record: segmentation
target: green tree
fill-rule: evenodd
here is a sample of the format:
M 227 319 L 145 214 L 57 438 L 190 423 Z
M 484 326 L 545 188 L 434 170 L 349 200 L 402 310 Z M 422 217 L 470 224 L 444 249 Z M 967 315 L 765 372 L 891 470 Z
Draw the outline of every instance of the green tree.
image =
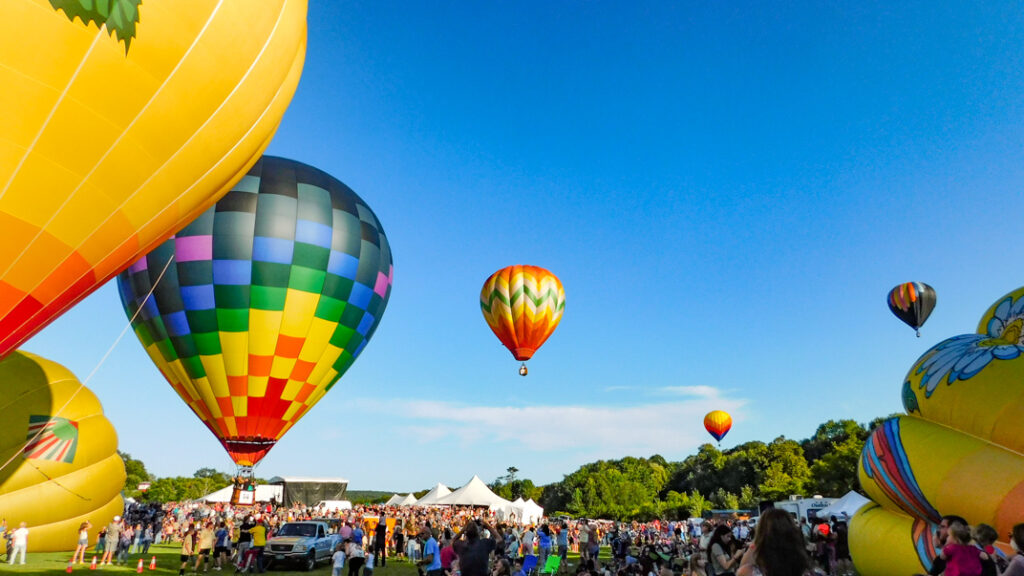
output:
M 863 442 L 867 437 L 869 432 L 865 427 L 853 420 L 830 420 L 820 425 L 813 436 L 801 443 L 806 458 L 809 463 L 813 463 L 831 451 L 835 445 L 840 444 L 851 438 L 855 438 Z
M 140 499 L 144 494 L 138 490 L 139 483 L 150 482 L 152 478 L 142 461 L 132 458 L 130 454 L 124 452 L 118 451 L 119 456 L 121 457 L 125 465 L 126 477 L 124 488 L 124 494 L 129 497 Z
M 803 494 L 810 477 L 810 471 L 801 446 L 795 441 L 779 437 L 769 444 L 766 456 L 767 460 L 760 462 L 758 493 L 763 499 L 772 500 L 780 500 L 792 494 Z
M 834 445 L 830 451 L 813 463 L 810 470 L 812 478 L 811 485 L 815 494 L 819 494 L 829 497 L 840 497 L 850 491 L 857 489 L 857 469 L 865 441 L 856 437 L 849 437 L 842 442 Z

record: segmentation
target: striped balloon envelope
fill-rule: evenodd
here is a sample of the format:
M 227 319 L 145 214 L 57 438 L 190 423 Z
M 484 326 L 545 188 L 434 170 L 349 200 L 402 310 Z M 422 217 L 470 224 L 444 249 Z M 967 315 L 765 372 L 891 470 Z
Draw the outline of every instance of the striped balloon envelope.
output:
M 265 155 L 223 199 L 184 229 L 117 277 L 122 303 L 141 343 L 167 380 L 221 442 L 239 466 L 253 466 L 338 381 L 366 346 L 379 324 L 391 292 L 393 269 L 390 247 L 381 225 L 368 205 L 347 186 L 319 169 L 290 160 Z
M 720 410 L 715 410 L 707 414 L 704 419 L 704 425 L 707 432 L 719 442 L 720 442 L 731 429 L 732 423 L 732 417 L 727 413 Z
M 888 294 L 887 301 L 891 312 L 898 318 L 916 331 L 918 338 L 920 335 L 919 328 L 924 325 L 936 305 L 937 299 L 934 289 L 927 284 L 919 282 L 907 282 L 894 287 Z
M 488 325 L 501 342 L 513 355 L 515 359 L 524 362 L 530 359 L 556 329 L 563 315 L 565 304 L 565 294 L 563 286 L 557 277 L 546 269 L 535 266 L 515 265 L 498 270 L 486 280 L 481 291 L 480 300 L 481 310 Z M 525 376 L 525 363 L 519 372 Z
M 306 52 L 306 0 L 261 0 L 252 3 L 211 0 L 11 0 L 0 4 L 0 358 L 12 351 L 47 324 L 211 206 L 257 161 L 273 136 L 298 84 Z

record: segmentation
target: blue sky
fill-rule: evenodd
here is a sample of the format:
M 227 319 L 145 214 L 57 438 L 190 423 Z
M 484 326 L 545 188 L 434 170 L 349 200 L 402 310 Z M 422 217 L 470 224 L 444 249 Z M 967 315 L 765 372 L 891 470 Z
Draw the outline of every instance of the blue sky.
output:
M 972 331 L 987 306 L 1024 280 L 1013 252 L 1024 202 L 1024 17 L 1017 4 L 856 3 L 532 2 L 314 2 L 309 8 L 309 45 L 302 81 L 268 152 L 318 166 L 348 184 L 373 207 L 391 241 L 396 283 L 377 335 L 337 386 L 292 429 L 257 469 L 258 475 L 344 476 L 354 489 L 419 490 L 439 481 L 459 486 L 475 473 L 490 482 L 512 465 L 539 484 L 555 481 L 587 461 L 631 455 L 682 459 L 707 440 L 702 415 L 715 407 L 733 412 L 734 427 L 722 446 L 778 437 L 805 438 L 825 419 L 854 418 L 862 422 L 900 410 L 900 384 L 916 357 L 945 337 Z M 219 444 L 167 385 L 130 332 L 89 382 L 119 432 L 121 449 L 141 458 L 156 475 L 188 475 L 200 467 L 233 468 Z M 492 271 L 516 263 L 545 266 L 561 278 L 568 296 L 564 320 L 521 379 L 515 361 L 490 333 L 478 309 L 479 288 Z M 84 379 L 128 324 L 110 283 L 29 341 L 23 348 L 65 364 Z M 936 288 L 939 302 L 920 339 L 888 312 L 884 296 L 897 282 L 924 281 Z

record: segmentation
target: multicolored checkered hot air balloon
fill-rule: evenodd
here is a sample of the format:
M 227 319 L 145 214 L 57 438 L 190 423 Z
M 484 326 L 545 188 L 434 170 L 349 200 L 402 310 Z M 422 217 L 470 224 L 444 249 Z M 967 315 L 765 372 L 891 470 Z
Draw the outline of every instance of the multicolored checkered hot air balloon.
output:
M 222 443 L 235 462 L 244 468 L 256 465 L 275 444 L 343 375 L 373 336 L 387 305 L 394 273 L 390 248 L 380 223 L 368 205 L 346 185 L 317 168 L 282 158 L 264 156 L 225 197 L 191 224 L 117 277 L 122 303 L 143 346 L 168 381 Z
M 0 2 L 0 186 L 0 357 L 5 356 L 81 299 L 206 210 L 248 171 L 270 142 L 299 82 L 306 48 L 306 0 L 263 0 L 251 3 L 210 0 L 21 0 Z
M 730 430 L 732 425 L 732 417 L 727 413 L 720 410 L 714 410 L 706 415 L 704 419 L 704 424 L 705 428 L 710 435 L 715 438 L 717 442 L 720 442 Z
M 907 282 L 894 287 L 889 293 L 887 299 L 889 308 L 896 317 L 914 329 L 920 338 L 919 328 L 924 324 L 934 308 L 937 300 L 935 291 L 932 287 L 924 283 L 916 282 Z
M 515 358 L 523 363 L 520 369 L 520 375 L 527 375 L 526 363 L 550 336 L 558 325 L 564 312 L 565 300 L 564 288 L 558 278 L 546 269 L 534 266 L 517 265 L 504 268 L 491 275 L 485 282 L 481 291 L 480 304 L 485 320 L 504 346 L 509 349 Z

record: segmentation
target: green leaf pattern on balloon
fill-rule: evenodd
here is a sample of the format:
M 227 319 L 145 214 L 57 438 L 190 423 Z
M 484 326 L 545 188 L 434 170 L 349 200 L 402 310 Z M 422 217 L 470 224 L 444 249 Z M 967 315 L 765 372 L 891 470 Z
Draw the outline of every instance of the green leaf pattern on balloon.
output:
M 143 0 L 49 0 L 52 7 L 57 10 L 62 10 L 72 23 L 77 17 L 87 26 L 93 23 L 102 30 L 104 25 L 108 33 L 112 35 L 116 34 L 118 40 L 124 42 L 126 55 L 136 31 L 136 25 L 139 21 L 139 6 Z

